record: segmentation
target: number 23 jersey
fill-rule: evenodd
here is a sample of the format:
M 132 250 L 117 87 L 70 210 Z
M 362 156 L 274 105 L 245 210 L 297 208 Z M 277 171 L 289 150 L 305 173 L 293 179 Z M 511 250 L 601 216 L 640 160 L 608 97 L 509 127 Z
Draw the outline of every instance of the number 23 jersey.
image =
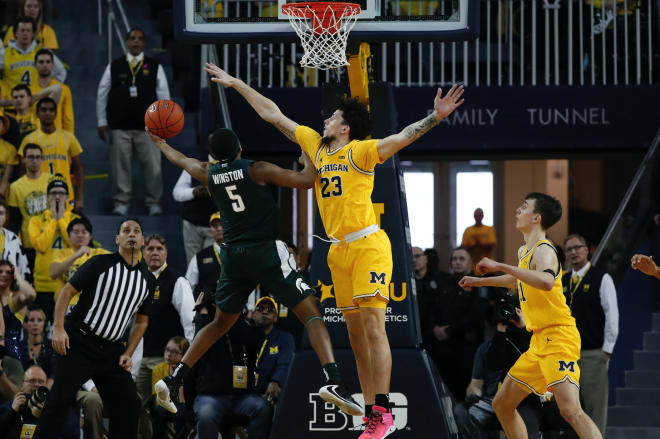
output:
M 316 199 L 327 236 L 339 239 L 350 233 L 358 231 L 374 224 L 378 224 L 371 199 L 374 182 L 374 167 L 381 162 L 377 149 L 378 139 L 362 140 L 353 140 L 338 150 L 330 152 L 329 147 L 321 144 L 321 135 L 307 126 L 298 126 L 295 133 L 302 150 L 307 153 L 314 164 L 318 174 L 315 184 Z

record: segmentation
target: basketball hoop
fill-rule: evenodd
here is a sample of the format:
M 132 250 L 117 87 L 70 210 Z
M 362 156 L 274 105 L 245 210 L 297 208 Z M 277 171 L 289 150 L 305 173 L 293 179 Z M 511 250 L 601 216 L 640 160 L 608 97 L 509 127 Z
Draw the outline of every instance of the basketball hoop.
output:
M 290 22 L 300 39 L 304 50 L 304 55 L 299 64 L 303 67 L 310 67 L 325 70 L 348 65 L 346 54 L 347 39 L 350 31 L 353 27 L 360 12 L 359 4 L 336 2 L 301 2 L 299 3 L 287 3 L 282 6 L 282 13 L 288 17 Z

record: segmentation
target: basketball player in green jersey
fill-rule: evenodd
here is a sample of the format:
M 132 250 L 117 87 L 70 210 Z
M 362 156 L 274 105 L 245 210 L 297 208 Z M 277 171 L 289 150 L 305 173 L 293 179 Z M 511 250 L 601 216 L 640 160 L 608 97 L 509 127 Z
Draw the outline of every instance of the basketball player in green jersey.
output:
M 241 158 L 242 149 L 238 138 L 232 130 L 222 128 L 215 131 L 209 139 L 209 152 L 217 162 L 203 162 L 187 157 L 147 130 L 151 139 L 171 163 L 183 169 L 207 188 L 221 215 L 224 239 L 220 252 L 222 270 L 215 294 L 217 308 L 215 319 L 198 333 L 190 347 L 171 375 L 158 382 L 155 387 L 158 403 L 172 412 L 177 411 L 169 396 L 176 395 L 185 374 L 214 343 L 229 331 L 240 315 L 250 294 L 258 284 L 275 293 L 276 300 L 290 308 L 307 328 L 310 340 L 326 375 L 326 386 L 333 386 L 335 392 L 323 393 L 323 398 L 351 416 L 362 416 L 362 409 L 344 386 L 334 358 L 331 340 L 309 287 L 290 275 L 285 279 L 276 245 L 278 229 L 278 209 L 268 184 L 303 189 L 311 188 L 316 178 L 316 169 L 304 152 L 301 157 L 304 167 L 300 172 L 284 169 L 268 162 L 246 160 Z

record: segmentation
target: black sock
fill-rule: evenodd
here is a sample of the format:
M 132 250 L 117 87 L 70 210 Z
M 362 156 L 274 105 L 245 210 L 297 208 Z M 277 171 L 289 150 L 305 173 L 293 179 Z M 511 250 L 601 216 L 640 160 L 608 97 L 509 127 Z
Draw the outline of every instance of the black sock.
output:
M 325 372 L 327 381 L 327 382 L 335 384 L 341 384 L 342 382 L 341 375 L 338 367 L 336 363 L 328 363 L 322 367 Z
M 389 400 L 388 395 L 384 394 L 376 394 L 375 399 L 375 405 L 387 409 L 385 410 L 389 410 Z
M 365 404 L 365 417 L 367 417 L 367 418 L 371 415 L 373 407 L 373 404 Z

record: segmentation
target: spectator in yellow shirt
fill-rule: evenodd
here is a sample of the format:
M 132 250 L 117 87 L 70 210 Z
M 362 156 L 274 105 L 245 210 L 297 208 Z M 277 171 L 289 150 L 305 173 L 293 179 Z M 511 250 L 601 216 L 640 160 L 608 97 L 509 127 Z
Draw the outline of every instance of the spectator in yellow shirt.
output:
M 160 380 L 173 373 L 175 368 L 187 351 L 190 345 L 189 341 L 184 336 L 175 336 L 170 339 L 164 349 L 164 361 L 156 365 L 152 372 L 152 395 L 155 395 L 155 384 Z M 153 437 L 156 438 L 166 437 L 167 424 L 172 421 L 178 434 L 185 422 L 185 410 L 183 406 L 184 401 L 183 386 L 179 390 L 178 404 L 179 410 L 177 414 L 173 414 L 162 407 L 155 404 L 151 411 L 152 415 L 152 421 Z
M 24 84 L 19 84 L 12 89 L 11 96 L 14 102 L 15 114 L 14 116 L 18 123 L 19 127 L 21 140 L 27 135 L 36 130 L 39 126 L 39 121 L 36 115 L 35 108 L 31 105 L 32 101 L 32 93 L 30 87 Z
M 32 249 L 29 232 L 29 222 L 31 218 L 42 214 L 48 207 L 46 192 L 50 176 L 48 173 L 42 171 L 41 166 L 43 155 L 41 147 L 35 144 L 25 144 L 22 159 L 27 173 L 10 185 L 8 203 L 10 210 L 10 224 L 8 228 L 16 233 L 20 232 L 20 237 L 25 248 Z M 28 254 L 28 258 L 33 266 L 34 259 L 33 255 Z
M 9 185 L 13 170 L 14 167 L 19 164 L 15 146 L 8 142 L 8 141 L 0 137 L 0 195 L 6 197 L 8 193 Z M 0 114 L 0 132 L 2 132 L 5 128 L 9 126 L 10 122 L 8 117 L 1 113 Z
M 57 112 L 55 120 L 55 127 L 74 133 L 74 116 L 71 91 L 69 87 L 56 79 L 53 75 L 54 65 L 54 56 L 51 50 L 43 48 L 37 51 L 34 61 L 36 69 L 38 73 L 37 79 L 30 85 L 32 93 L 35 96 L 31 102 L 38 102 L 45 94 L 54 99 L 57 104 Z
M 477 208 L 474 212 L 475 225 L 468 227 L 464 232 L 462 240 L 461 247 L 466 248 L 469 252 L 472 259 L 473 267 L 484 257 L 494 258 L 494 248 L 496 244 L 496 236 L 494 227 L 487 226 L 482 223 L 484 216 L 482 208 Z
M 38 44 L 53 50 L 58 50 L 59 47 L 55 32 L 52 27 L 43 22 L 43 4 L 42 0 L 20 0 L 19 2 L 18 15 L 32 18 L 35 22 L 36 26 L 36 40 Z M 5 48 L 9 43 L 10 41 L 15 39 L 14 30 L 12 25 L 5 34 L 4 43 Z
M 57 174 L 51 177 L 47 188 L 48 210 L 44 211 L 41 215 L 30 218 L 29 227 L 29 235 L 36 252 L 34 272 L 34 282 L 37 295 L 35 306 L 44 310 L 49 321 L 53 321 L 54 299 L 54 293 L 57 283 L 50 278 L 50 264 L 58 255 L 61 250 L 72 247 L 66 231 L 70 222 L 74 219 L 79 217 L 68 208 L 68 184 L 61 174 Z
M 74 211 L 81 212 L 83 207 L 83 188 L 84 174 L 82 162 L 80 156 L 83 150 L 73 133 L 57 128 L 54 123 L 57 113 L 56 102 L 50 98 L 43 98 L 36 104 L 36 113 L 42 127 L 24 138 L 17 154 L 22 155 L 24 146 L 28 143 L 35 143 L 42 147 L 44 158 L 41 170 L 52 175 L 61 174 L 67 183 L 70 200 L 73 200 L 73 190 L 71 178 L 71 171 L 74 175 L 76 186 Z
M 90 244 L 92 241 L 92 224 L 86 217 L 82 216 L 83 217 L 75 218 L 67 225 L 67 233 L 72 247 L 63 249 L 54 258 L 50 265 L 49 273 L 51 277 L 56 283 L 54 300 L 57 301 L 61 288 L 65 285 L 81 265 L 94 256 L 101 254 L 109 254 L 110 252 L 102 248 L 91 248 Z M 79 297 L 79 292 L 70 301 L 69 306 L 75 305 L 78 301 Z

